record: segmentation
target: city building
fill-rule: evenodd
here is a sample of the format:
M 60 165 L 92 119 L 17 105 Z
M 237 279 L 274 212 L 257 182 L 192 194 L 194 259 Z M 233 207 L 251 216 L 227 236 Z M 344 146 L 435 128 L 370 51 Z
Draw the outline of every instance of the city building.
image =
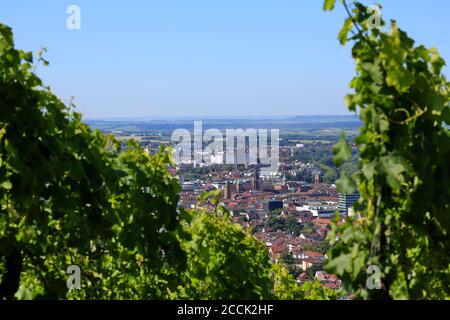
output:
M 343 193 L 339 193 L 339 202 L 338 207 L 341 213 L 347 215 L 352 215 L 352 208 L 353 204 L 359 200 L 360 196 L 359 192 L 357 190 L 355 193 L 351 194 Z
M 278 209 L 282 209 L 283 207 L 283 202 L 279 200 L 270 200 L 265 203 L 265 208 L 263 208 L 267 211 L 273 211 Z

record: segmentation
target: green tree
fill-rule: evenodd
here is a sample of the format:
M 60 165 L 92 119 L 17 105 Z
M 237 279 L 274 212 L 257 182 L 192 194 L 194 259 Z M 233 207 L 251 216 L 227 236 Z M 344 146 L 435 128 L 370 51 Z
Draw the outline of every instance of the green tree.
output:
M 112 138 L 93 131 L 81 121 L 81 116 L 65 105 L 50 91 L 32 71 L 39 62 L 48 63 L 41 57 L 35 62 L 32 54 L 15 49 L 11 29 L 0 23 L 0 278 L 0 298 L 64 298 L 68 297 L 89 298 L 149 298 L 164 297 L 171 283 L 168 272 L 184 265 L 184 258 L 175 233 L 177 223 L 178 181 L 169 174 L 166 167 L 172 163 L 166 151 L 151 157 L 132 141 L 124 151 Z M 79 265 L 82 271 L 82 289 L 66 293 L 67 267 L 72 264 Z
M 341 0 L 349 15 L 338 37 L 342 45 L 349 41 L 353 43 L 352 55 L 356 63 L 356 76 L 349 85 L 355 91 L 344 99 L 350 111 L 360 110 L 362 128 L 355 142 L 359 149 L 359 170 L 352 175 L 343 172 L 338 184 L 341 191 L 351 193 L 357 186 L 362 198 L 356 208 L 360 217 L 341 226 L 334 225 L 330 234 L 332 248 L 329 253 L 328 269 L 339 276 L 347 289 L 364 298 L 380 298 L 441 299 L 450 297 L 450 243 L 449 239 L 450 225 L 449 203 L 450 195 L 450 134 L 447 126 L 450 122 L 450 94 L 449 83 L 441 72 L 445 63 L 435 48 L 429 49 L 416 43 L 391 20 L 389 32 L 382 19 L 379 28 L 373 28 L 373 12 L 359 2 L 354 2 L 350 5 Z M 381 290 L 366 290 L 367 270 L 368 265 L 378 265 L 381 271 Z M 352 153 L 343 137 L 335 149 L 337 165 L 349 160 Z M 325 0 L 324 10 L 334 9 L 335 0 Z
M 338 177 L 338 175 L 336 169 L 332 167 L 328 166 L 324 164 L 320 163 L 319 166 L 319 167 L 322 172 L 322 181 L 325 183 L 331 184 L 335 183 Z
M 286 231 L 288 231 L 296 236 L 300 235 L 303 229 L 302 228 L 302 224 L 298 222 L 296 218 L 295 217 L 290 215 L 288 216 L 275 216 L 271 215 L 266 221 L 265 224 L 266 227 L 270 228 L 275 232 L 279 230 Z
M 338 291 L 324 287 L 319 281 L 307 282 L 300 286 L 296 281 L 292 281 L 292 277 L 284 266 L 277 264 L 273 266 L 274 274 L 274 293 L 277 299 L 286 300 L 336 300 L 338 297 Z
M 296 265 L 295 260 L 292 255 L 287 252 L 282 252 L 279 258 L 279 263 L 285 265 L 288 271 L 295 279 L 302 273 L 302 269 Z

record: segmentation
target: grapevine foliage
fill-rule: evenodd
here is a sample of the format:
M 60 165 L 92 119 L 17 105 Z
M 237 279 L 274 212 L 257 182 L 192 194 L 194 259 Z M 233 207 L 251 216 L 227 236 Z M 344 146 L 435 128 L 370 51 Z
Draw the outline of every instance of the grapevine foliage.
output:
M 450 135 L 448 127 L 450 123 L 450 86 L 442 72 L 445 62 L 436 49 L 418 45 L 392 20 L 388 29 L 382 19 L 379 28 L 371 28 L 370 20 L 373 12 L 359 2 L 354 2 L 350 5 L 341 0 L 349 15 L 339 35 L 339 39 L 342 44 L 349 42 L 353 44 L 352 55 L 356 64 L 356 75 L 349 85 L 355 92 L 346 96 L 345 101 L 350 111 L 360 111 L 362 126 L 360 133 L 355 142 L 359 150 L 359 171 L 352 176 L 343 175 L 339 181 L 340 191 L 352 193 L 357 186 L 362 198 L 356 206 L 357 216 L 341 226 L 334 225 L 329 237 L 332 245 L 329 255 L 328 269 L 338 275 L 344 282 L 346 289 L 363 298 L 380 298 L 441 299 L 450 297 L 450 207 Z M 369 276 L 366 272 L 368 265 L 377 265 L 381 271 L 381 289 L 369 291 L 366 283 Z M 335 148 L 336 163 L 341 163 L 351 156 L 344 136 Z M 325 0 L 324 10 L 333 10 L 336 0 Z
M 32 71 L 39 62 L 47 63 L 43 58 L 33 61 L 33 54 L 14 49 L 11 29 L 0 24 L 0 259 L 0 298 L 49 298 L 76 297 L 102 298 L 161 297 L 171 283 L 166 271 L 184 266 L 184 256 L 174 233 L 177 223 L 178 181 L 167 172 L 171 160 L 165 151 L 152 157 L 133 142 L 124 151 L 113 138 L 93 131 L 81 121 L 81 116 L 65 105 L 50 91 Z M 83 290 L 68 292 L 66 285 L 67 267 L 72 264 L 82 267 Z

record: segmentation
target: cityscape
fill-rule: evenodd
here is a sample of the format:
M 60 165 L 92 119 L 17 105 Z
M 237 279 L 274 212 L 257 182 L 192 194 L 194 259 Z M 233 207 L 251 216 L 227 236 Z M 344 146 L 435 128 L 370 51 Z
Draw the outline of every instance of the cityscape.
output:
M 262 120 L 246 119 L 244 124 L 242 120 L 227 120 L 222 119 L 206 120 L 207 127 L 219 126 L 226 122 L 230 129 L 238 130 L 240 125 L 246 125 L 243 131 L 252 126 L 265 126 L 273 128 L 279 125 L 289 128 L 281 130 L 279 141 L 277 171 L 264 170 L 260 160 L 250 161 L 251 148 L 249 139 L 244 137 L 245 145 L 238 145 L 236 138 L 231 163 L 226 161 L 227 157 L 226 151 L 214 154 L 214 150 L 202 151 L 202 161 L 195 161 L 194 144 L 189 159 L 181 159 L 168 171 L 179 180 L 181 190 L 179 206 L 188 210 L 197 208 L 199 196 L 206 192 L 220 191 L 220 204 L 231 213 L 233 222 L 240 225 L 265 245 L 273 262 L 285 264 L 298 283 L 318 280 L 326 287 L 335 290 L 341 288 L 341 282 L 335 275 L 325 272 L 323 267 L 327 258 L 326 253 L 328 249 L 327 233 L 331 226 L 331 222 L 338 217 L 337 223 L 343 223 L 347 217 L 354 216 L 353 204 L 359 200 L 359 193 L 348 194 L 338 192 L 336 182 L 339 172 L 332 160 L 333 154 L 332 148 L 338 139 L 340 130 L 347 132 L 351 136 L 359 128 L 360 124 L 357 117 L 335 116 L 318 116 L 289 118 L 282 120 Z M 190 126 L 193 132 L 193 122 L 187 120 L 169 121 L 97 121 L 91 121 L 92 126 L 100 129 L 107 134 L 112 134 L 126 146 L 127 141 L 131 139 L 136 141 L 150 153 L 158 152 L 162 146 L 176 148 L 176 143 L 170 140 L 171 132 L 178 125 Z M 356 164 L 350 160 L 343 168 L 351 174 L 356 168 Z M 243 153 L 241 162 L 238 159 L 239 149 Z

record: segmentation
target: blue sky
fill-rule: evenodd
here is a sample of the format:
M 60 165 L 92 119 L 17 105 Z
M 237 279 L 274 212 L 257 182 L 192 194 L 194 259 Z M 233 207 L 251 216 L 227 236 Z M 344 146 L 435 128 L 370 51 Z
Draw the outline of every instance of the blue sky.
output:
M 100 0 L 45 1 L 0 0 L 0 21 L 13 27 L 17 48 L 35 51 L 44 46 L 50 49 L 46 56 L 51 63 L 49 67 L 38 67 L 38 73 L 60 98 L 67 100 L 73 95 L 78 110 L 88 118 L 179 116 L 250 116 L 346 114 L 342 97 L 349 91 L 347 85 L 355 72 L 348 48 L 342 48 L 336 38 L 344 17 L 342 8 L 330 14 L 322 12 L 322 0 L 145 0 L 112 1 Z M 384 0 L 383 15 L 385 19 L 395 18 L 401 27 L 420 43 L 438 47 L 443 57 L 450 61 L 450 0 Z M 66 8 L 74 3 L 81 8 L 81 30 L 67 30 L 66 25 Z

